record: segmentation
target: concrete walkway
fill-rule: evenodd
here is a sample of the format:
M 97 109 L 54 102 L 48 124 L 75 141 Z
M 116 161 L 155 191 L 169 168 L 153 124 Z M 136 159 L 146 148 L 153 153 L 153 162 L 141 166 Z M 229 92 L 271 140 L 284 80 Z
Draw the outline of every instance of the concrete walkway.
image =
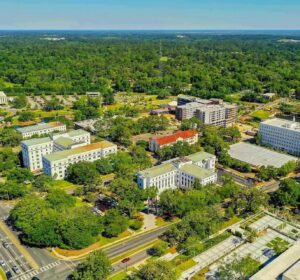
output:
M 156 223 L 156 216 L 152 214 L 150 214 L 142 213 L 142 214 L 144 218 L 144 224 L 143 231 L 147 231 L 157 228 L 155 221 Z
M 224 256 L 242 243 L 241 239 L 232 236 L 228 238 L 222 242 L 211 248 L 199 255 L 193 258 L 193 260 L 198 263 L 197 264 L 191 268 L 183 272 L 180 278 L 181 280 L 188 279 L 189 279 L 197 273 L 197 272 L 213 263 L 220 258 Z

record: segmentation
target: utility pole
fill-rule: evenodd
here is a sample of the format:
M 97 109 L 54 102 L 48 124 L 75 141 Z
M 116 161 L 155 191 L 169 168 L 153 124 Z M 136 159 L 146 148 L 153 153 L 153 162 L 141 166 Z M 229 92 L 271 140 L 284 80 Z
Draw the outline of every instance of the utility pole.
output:
M 160 40 L 160 44 L 159 59 L 159 74 L 161 79 L 163 76 L 163 72 L 162 57 L 163 56 L 162 49 L 162 43 Z

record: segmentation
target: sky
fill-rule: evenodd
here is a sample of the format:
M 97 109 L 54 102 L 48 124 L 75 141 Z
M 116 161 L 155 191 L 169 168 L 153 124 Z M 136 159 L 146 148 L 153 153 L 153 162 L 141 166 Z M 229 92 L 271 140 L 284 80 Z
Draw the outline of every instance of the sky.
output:
M 300 0 L 0 0 L 0 29 L 73 29 L 77 30 L 108 29 L 205 29 L 300 29 Z

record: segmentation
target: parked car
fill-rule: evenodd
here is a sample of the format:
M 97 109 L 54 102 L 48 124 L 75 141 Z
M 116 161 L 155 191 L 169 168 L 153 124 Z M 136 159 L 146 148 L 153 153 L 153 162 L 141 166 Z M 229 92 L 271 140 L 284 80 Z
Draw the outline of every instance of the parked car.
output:
M 13 266 L 12 269 L 16 274 L 20 274 L 21 271 L 20 270 L 17 266 Z
M 0 264 L 2 267 L 7 265 L 5 263 L 4 260 L 0 260 Z
M 8 280 L 12 278 L 12 273 L 9 271 L 6 272 L 6 277 Z
M 9 247 L 9 243 L 5 241 L 2 243 L 3 247 L 7 249 Z

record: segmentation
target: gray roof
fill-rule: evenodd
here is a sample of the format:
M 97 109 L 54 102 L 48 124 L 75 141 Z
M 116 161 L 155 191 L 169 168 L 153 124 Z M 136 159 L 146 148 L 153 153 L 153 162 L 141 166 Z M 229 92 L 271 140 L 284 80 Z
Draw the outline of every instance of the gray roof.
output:
M 171 163 L 166 163 L 164 164 L 163 164 L 149 168 L 143 171 L 140 171 L 139 174 L 145 177 L 155 177 L 169 172 L 174 171 L 176 170 L 175 166 Z
M 270 119 L 263 122 L 260 124 L 266 124 L 271 126 L 284 128 L 289 130 L 293 130 L 300 131 L 300 124 L 299 122 L 295 122 L 290 120 L 275 118 L 271 119 Z
M 297 161 L 299 158 L 295 157 L 277 152 L 256 145 L 240 142 L 241 143 L 234 144 L 230 146 L 229 155 L 233 158 L 250 164 L 254 166 L 273 166 L 278 168 L 290 161 Z
M 74 148 L 74 149 L 60 151 L 49 154 L 44 156 L 44 158 L 51 162 L 61 160 L 66 159 L 70 156 L 72 156 L 83 153 L 89 152 L 95 150 L 103 149 L 116 146 L 116 145 L 108 141 L 102 141 L 100 142 L 99 142 L 83 146 Z
M 72 130 L 68 132 L 68 135 L 71 137 L 79 136 L 88 134 L 90 133 L 82 129 L 77 129 L 79 130 Z
M 27 146 L 33 146 L 37 145 L 44 144 L 52 142 L 52 139 L 49 137 L 45 137 L 41 138 L 36 138 L 22 141 L 21 143 L 25 144 Z
M 212 176 L 215 174 L 212 170 L 205 169 L 193 164 L 185 164 L 179 169 L 180 171 L 193 176 L 193 177 L 197 178 L 201 180 Z
M 215 157 L 215 156 L 209 153 L 202 151 L 201 152 L 195 153 L 185 157 L 185 158 L 194 162 L 198 162 L 211 158 Z
M 40 130 L 52 128 L 56 129 L 54 128 L 61 126 L 62 126 L 65 124 L 58 122 L 51 122 L 47 123 L 40 123 L 35 125 L 23 127 L 16 128 L 17 131 L 21 133 L 26 133 Z

